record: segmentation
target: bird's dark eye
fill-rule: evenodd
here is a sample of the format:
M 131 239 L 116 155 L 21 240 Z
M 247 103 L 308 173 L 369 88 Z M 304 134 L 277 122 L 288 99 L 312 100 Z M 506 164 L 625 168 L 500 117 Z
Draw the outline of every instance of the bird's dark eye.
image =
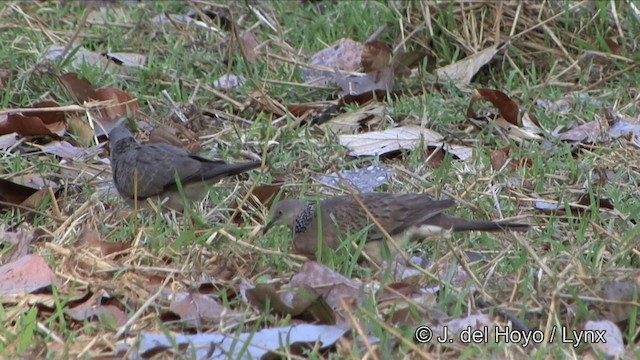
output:
M 282 210 L 278 210 L 277 215 L 279 216 L 283 215 L 283 211 Z

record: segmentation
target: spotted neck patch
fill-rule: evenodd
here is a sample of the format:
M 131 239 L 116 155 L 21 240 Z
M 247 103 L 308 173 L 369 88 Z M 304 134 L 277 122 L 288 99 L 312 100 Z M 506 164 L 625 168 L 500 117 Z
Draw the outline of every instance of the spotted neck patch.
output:
M 294 233 L 302 233 L 306 231 L 310 225 L 314 218 L 315 210 L 315 206 L 312 204 L 308 204 L 306 208 L 296 217 L 294 227 Z

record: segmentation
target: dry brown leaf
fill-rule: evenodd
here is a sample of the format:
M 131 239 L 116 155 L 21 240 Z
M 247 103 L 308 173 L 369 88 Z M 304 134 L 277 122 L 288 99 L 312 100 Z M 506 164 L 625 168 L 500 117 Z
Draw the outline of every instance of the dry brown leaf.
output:
M 348 278 L 330 269 L 321 263 L 314 261 L 309 261 L 304 263 L 300 269 L 291 279 L 289 285 L 294 288 L 299 288 L 306 285 L 314 289 L 315 292 L 323 297 L 332 308 L 337 310 L 342 308 L 341 303 L 341 299 L 345 299 L 349 302 L 354 301 L 359 304 L 363 299 L 364 294 L 363 289 L 363 284 L 359 281 Z M 295 296 L 291 291 L 282 296 L 289 297 Z
M 633 311 L 634 306 L 632 303 L 640 294 L 640 282 L 628 280 L 621 281 L 617 280 L 606 284 L 602 294 L 603 299 L 614 301 L 606 304 L 607 319 L 617 323 L 628 320 Z M 616 303 L 617 302 L 629 302 L 628 304 Z
M 119 308 L 113 305 L 102 305 L 103 293 L 101 292 L 96 292 L 92 297 L 82 304 L 66 310 L 66 314 L 70 316 L 72 319 L 83 322 L 97 317 L 107 323 L 113 321 L 113 325 L 118 326 L 124 325 L 128 319 L 126 314 Z
M 510 158 L 511 147 L 507 146 L 507 147 L 493 151 L 491 155 L 491 162 L 493 171 L 498 171 L 502 169 L 505 164 L 511 159 L 509 165 L 512 170 L 516 170 L 524 165 L 529 168 L 533 166 L 532 159 L 520 160 L 514 160 Z
M 282 183 L 278 184 L 261 184 L 253 188 L 251 195 L 247 200 L 247 203 L 243 205 L 242 210 L 235 213 L 231 220 L 238 224 L 243 224 L 243 219 L 239 216 L 242 211 L 249 214 L 255 214 L 253 219 L 260 220 L 255 212 L 250 209 L 255 208 L 259 209 L 262 205 L 263 206 L 270 210 L 276 195 L 281 191 Z M 239 206 L 235 200 L 229 208 L 235 209 Z
M 391 66 L 392 54 L 392 48 L 386 43 L 379 40 L 375 40 L 370 42 L 365 43 L 361 56 L 361 65 L 365 73 L 380 71 L 388 68 Z
M 95 132 L 88 123 L 84 115 L 74 115 L 76 114 L 68 116 L 67 123 L 68 131 L 75 136 L 79 144 L 86 147 L 89 147 L 95 136 Z
M 0 208 L 2 210 L 11 208 L 15 205 L 20 205 L 31 196 L 39 190 L 27 186 L 21 185 L 11 181 L 4 179 L 0 178 Z
M 112 242 L 106 241 L 102 239 L 100 233 L 95 229 L 89 228 L 85 228 L 78 238 L 78 244 L 82 246 L 86 246 L 94 248 L 99 249 L 103 257 L 104 256 L 108 256 L 112 254 L 117 253 L 128 250 L 131 246 L 131 244 L 127 242 Z
M 428 52 L 423 49 L 415 51 L 407 52 L 399 52 L 394 55 L 392 61 L 395 75 L 399 78 L 409 76 L 411 73 L 411 69 L 420 66 L 424 58 L 427 56 Z M 436 61 L 435 57 L 429 56 L 427 66 L 427 71 L 432 71 L 435 69 L 435 65 Z
M 0 233 L 0 242 L 7 242 L 13 245 L 8 251 L 6 245 L 3 245 L 3 253 L 0 257 L 0 263 L 6 264 L 13 262 L 28 254 L 29 246 L 34 239 L 34 235 L 21 232 L 13 232 L 5 231 Z
M 234 326 L 240 323 L 244 315 L 221 305 L 211 297 L 197 293 L 177 293 L 176 300 L 171 303 L 170 310 L 179 316 L 183 324 L 193 327 L 199 327 L 206 324 L 215 325 Z
M 471 103 L 481 99 L 489 101 L 499 110 L 500 114 L 505 120 L 514 125 L 518 126 L 519 122 L 519 106 L 504 93 L 498 90 L 485 88 L 475 89 L 474 94 L 472 98 Z
M 13 133 L 17 133 L 23 136 L 49 136 L 53 137 L 62 136 L 66 130 L 64 116 L 62 116 L 62 121 L 54 121 L 59 119 L 59 112 L 40 112 L 34 113 L 30 112 L 25 115 L 21 113 L 11 113 L 0 116 L 0 135 Z
M 329 69 L 337 69 L 345 71 L 355 71 L 360 67 L 363 48 L 361 43 L 348 39 L 341 39 L 336 43 L 325 49 L 313 55 L 309 61 L 310 65 L 325 67 Z M 332 72 L 326 72 L 305 68 L 302 71 L 302 76 L 305 82 L 311 82 L 326 85 L 332 76 Z
M 5 299 L 10 299 L 14 296 L 33 292 L 48 286 L 57 281 L 55 275 L 51 270 L 45 260 L 39 255 L 32 254 L 24 256 L 13 262 L 0 267 L 0 298 Z
M 251 64 L 255 63 L 257 56 L 255 50 L 259 45 L 257 40 L 254 34 L 248 31 L 241 34 L 240 39 L 241 50 L 246 60 Z
M 123 91 L 112 87 L 107 87 L 96 90 L 90 82 L 83 78 L 79 78 L 77 74 L 73 73 L 66 73 L 58 76 L 58 79 L 76 100 L 78 104 L 93 101 L 110 101 L 110 105 L 100 109 L 100 113 L 99 126 L 95 129 L 97 137 L 108 133 L 114 126 L 117 119 L 122 116 L 126 116 L 137 111 L 140 107 L 135 99 Z
M 609 128 L 608 122 L 606 118 L 602 118 L 599 120 L 595 120 L 579 126 L 558 135 L 560 140 L 567 141 L 585 143 L 595 143 L 605 135 L 606 135 Z
M 184 147 L 183 143 L 175 136 L 175 132 L 169 127 L 166 125 L 162 124 L 153 130 L 149 135 L 149 143 L 164 143 L 173 145 L 179 147 Z

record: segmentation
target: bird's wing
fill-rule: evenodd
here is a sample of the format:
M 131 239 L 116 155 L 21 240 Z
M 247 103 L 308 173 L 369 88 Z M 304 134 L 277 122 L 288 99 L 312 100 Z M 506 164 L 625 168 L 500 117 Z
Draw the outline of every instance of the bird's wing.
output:
M 191 158 L 186 150 L 167 144 L 148 144 L 138 148 L 136 152 L 136 160 L 138 172 L 138 197 L 145 197 L 160 194 L 166 187 L 176 183 L 176 175 L 181 181 L 189 178 L 200 171 L 201 165 L 199 161 Z
M 359 195 L 363 203 L 380 224 L 392 236 L 398 235 L 428 218 L 436 215 L 455 204 L 450 200 L 434 200 L 427 195 L 411 194 L 366 193 Z M 350 232 L 357 231 L 372 223 L 365 211 L 351 195 L 334 198 L 327 200 L 326 208 L 331 210 L 341 231 Z M 368 237 L 369 241 L 380 240 L 383 236 L 378 227 L 374 226 L 370 229 Z

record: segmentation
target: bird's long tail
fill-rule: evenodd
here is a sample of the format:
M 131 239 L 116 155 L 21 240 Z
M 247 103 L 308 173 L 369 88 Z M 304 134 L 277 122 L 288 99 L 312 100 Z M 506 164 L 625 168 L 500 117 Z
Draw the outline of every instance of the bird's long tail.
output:
M 250 170 L 258 167 L 263 163 L 260 161 L 254 161 L 252 162 L 241 163 L 233 164 L 215 164 L 215 165 L 203 170 L 201 175 L 203 180 L 205 180 L 222 177 L 236 175 Z
M 500 222 L 476 220 L 471 220 L 439 214 L 430 220 L 430 223 L 436 224 L 445 229 L 450 229 L 453 231 L 507 231 L 511 230 L 516 231 L 525 231 L 530 228 L 530 224 L 509 222 Z

